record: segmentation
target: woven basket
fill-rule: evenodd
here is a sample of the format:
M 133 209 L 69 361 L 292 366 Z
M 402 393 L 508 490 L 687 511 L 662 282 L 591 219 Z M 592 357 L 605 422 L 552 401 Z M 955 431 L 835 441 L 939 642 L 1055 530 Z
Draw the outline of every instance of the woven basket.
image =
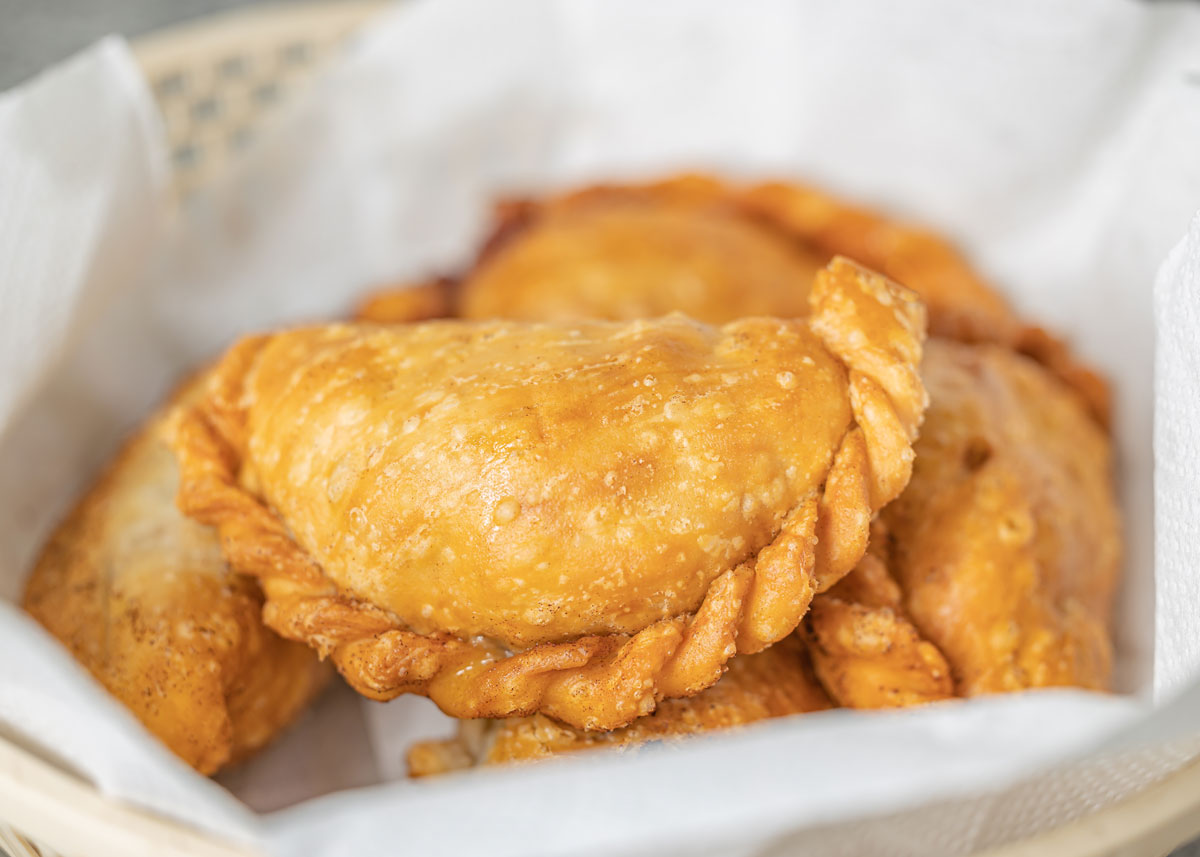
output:
M 134 49 L 163 113 L 175 170 L 175 187 L 181 198 L 213 179 L 249 140 L 262 117 L 298 88 L 366 21 L 385 5 L 377 0 L 268 5 L 211 17 L 163 31 L 135 42 Z M 256 853 L 201 834 L 185 826 L 104 798 L 95 788 L 0 728 L 0 850 L 16 857 L 250 857 Z M 986 852 L 986 857 L 1158 857 L 1200 833 L 1200 761 L 1196 761 L 1130 798 L 1047 833 Z

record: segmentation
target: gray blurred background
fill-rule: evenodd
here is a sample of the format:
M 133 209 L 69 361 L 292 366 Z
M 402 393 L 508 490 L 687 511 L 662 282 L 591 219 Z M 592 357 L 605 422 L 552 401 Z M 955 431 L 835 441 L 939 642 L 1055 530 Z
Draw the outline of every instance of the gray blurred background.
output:
M 49 64 L 65 58 L 106 34 L 118 33 L 133 37 L 173 23 L 249 4 L 248 0 L 0 0 L 0 90 L 5 90 L 35 74 Z
M 250 4 L 253 0 L 0 0 L 0 90 L 5 90 L 27 79 L 48 65 L 65 58 L 106 34 L 119 33 L 131 38 L 174 23 Z M 1200 857 L 1200 840 L 1175 852 L 1174 857 Z

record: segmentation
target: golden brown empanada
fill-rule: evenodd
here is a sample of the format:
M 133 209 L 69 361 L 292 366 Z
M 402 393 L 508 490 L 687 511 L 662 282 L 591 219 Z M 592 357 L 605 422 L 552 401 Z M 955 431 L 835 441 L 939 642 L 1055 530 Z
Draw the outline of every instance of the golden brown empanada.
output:
M 94 676 L 176 754 L 205 775 L 254 752 L 290 723 L 315 695 L 331 673 L 306 647 L 282 639 L 263 626 L 260 617 L 262 597 L 255 582 L 229 572 L 213 530 L 184 517 L 173 502 L 178 486 L 178 465 L 164 438 L 165 415 L 160 413 L 136 434 L 48 542 L 26 587 L 23 606 L 71 651 Z M 195 399 L 203 384 L 194 381 L 180 397 Z
M 882 514 L 888 536 L 887 565 L 901 588 L 905 611 L 923 636 L 938 647 L 948 661 L 960 696 L 1066 684 L 1104 690 L 1109 685 L 1112 656 L 1109 625 L 1121 554 L 1120 522 L 1112 484 L 1110 440 L 1090 419 L 1083 398 L 1031 360 L 1001 348 L 931 341 L 922 369 L 932 399 L 920 437 L 911 484 Z
M 582 729 L 613 729 L 651 711 L 660 699 L 691 695 L 713 684 L 734 652 L 756 652 L 792 633 L 813 597 L 851 569 L 865 550 L 870 517 L 905 487 L 925 397 L 917 373 L 925 320 L 911 293 L 844 260 L 836 260 L 816 278 L 810 320 L 746 319 L 717 329 L 678 316 L 630 323 L 441 322 L 389 327 L 334 325 L 253 338 L 234 348 L 219 365 L 205 399 L 178 423 L 176 441 L 183 473 L 179 502 L 187 513 L 218 528 L 232 567 L 260 578 L 267 597 L 264 620 L 285 636 L 314 644 L 362 693 L 382 700 L 404 692 L 423 692 L 455 717 L 496 717 L 543 712 Z
M 612 732 L 583 732 L 539 714 L 523 718 L 460 721 L 457 734 L 448 740 L 419 742 L 408 751 L 409 776 L 422 777 L 476 766 L 535 760 L 585 750 L 635 747 L 651 741 L 673 740 L 716 730 L 728 729 L 776 717 L 830 709 L 830 700 L 813 676 L 803 642 L 795 634 L 759 653 L 732 658 L 724 676 L 713 686 L 690 698 L 664 700 L 654 712 Z
M 359 307 L 357 315 L 360 320 L 373 321 L 384 323 L 405 323 L 449 317 L 453 314 L 452 292 L 453 283 L 445 278 L 379 292 L 371 296 Z
M 601 185 L 541 199 L 504 202 L 497 207 L 496 226 L 473 267 L 459 278 L 420 285 L 413 293 L 455 317 L 539 320 L 584 318 L 629 319 L 653 317 L 675 311 L 715 324 L 757 314 L 791 318 L 807 311 L 807 294 L 815 270 L 835 255 L 846 256 L 914 290 L 927 306 L 930 334 L 967 342 L 994 342 L 1030 355 L 1082 392 L 1097 419 L 1106 425 L 1110 408 L 1108 385 L 1044 330 L 1023 323 L 1006 302 L 942 237 L 841 201 L 824 192 L 792 182 L 737 184 L 706 176 L 686 174 L 642 185 Z M 401 287 L 376 294 L 360 307 L 360 319 L 385 323 L 407 319 L 412 298 Z
M 1107 429 L 1111 413 L 1111 394 L 1106 380 L 1075 358 L 1065 344 L 1042 328 L 1022 322 L 995 289 L 981 278 L 954 248 L 932 232 L 898 224 L 865 209 L 851 207 L 822 192 L 795 183 L 771 182 L 749 188 L 742 197 L 747 208 L 824 251 L 844 255 L 880 272 L 914 290 L 928 308 L 930 336 L 964 342 L 994 343 L 1030 356 L 1075 389 L 1082 398 L 1092 417 Z
M 922 366 L 931 401 L 918 443 L 913 476 L 902 496 L 881 512 L 867 555 L 854 571 L 815 601 L 804 623 L 816 673 L 836 703 L 858 709 L 911 704 L 949 697 L 1057 685 L 1107 689 L 1111 663 L 1109 621 L 1120 556 L 1120 528 L 1111 479 L 1109 439 L 1088 417 L 1082 398 L 1031 360 L 994 346 L 971 346 L 931 340 Z
M 716 323 L 753 315 L 792 317 L 806 314 L 809 287 L 830 256 L 791 239 L 767 221 L 747 216 L 730 188 L 695 177 L 655 186 L 599 188 L 540 203 L 508 204 L 495 238 L 458 291 L 457 312 L 464 318 L 565 319 L 627 319 L 655 317 L 677 310 L 699 320 Z

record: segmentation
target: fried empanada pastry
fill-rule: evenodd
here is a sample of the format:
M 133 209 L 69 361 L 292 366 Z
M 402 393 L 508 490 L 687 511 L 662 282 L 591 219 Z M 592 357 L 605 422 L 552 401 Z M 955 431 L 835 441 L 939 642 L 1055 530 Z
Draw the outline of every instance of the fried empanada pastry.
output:
M 410 302 L 440 292 L 444 314 L 468 318 L 543 320 L 584 318 L 620 320 L 653 317 L 675 311 L 715 324 L 755 315 L 793 317 L 807 312 L 807 293 L 816 270 L 834 255 L 846 256 L 914 290 L 928 307 L 930 334 L 970 342 L 994 342 L 1029 354 L 1082 391 L 1099 422 L 1107 424 L 1110 405 L 1107 384 L 1044 330 L 1024 324 L 1005 301 L 941 236 L 845 203 L 828 194 L 800 184 L 780 182 L 740 185 L 701 175 L 683 175 L 644 185 L 602 185 L 543 199 L 505 202 L 497 207 L 496 227 L 472 268 L 455 281 L 443 280 L 414 287 L 419 298 L 407 298 L 403 287 L 382 292 L 359 307 L 360 319 L 385 323 L 406 319 Z
M 406 287 L 382 291 L 371 296 L 359 307 L 357 314 L 361 320 L 379 320 L 388 323 L 407 323 L 449 317 L 453 314 L 452 295 L 452 281 L 439 279 Z
M 739 201 L 748 212 L 825 255 L 840 254 L 880 272 L 914 290 L 928 308 L 931 335 L 966 341 L 1016 343 L 1024 327 L 1008 304 L 992 286 L 981 278 L 954 247 L 931 231 L 894 221 L 868 209 L 851 205 L 814 188 L 796 183 L 773 181 L 746 187 L 739 193 Z
M 888 571 L 883 552 L 888 545 L 882 527 L 872 526 L 871 545 L 857 567 L 825 594 L 816 596 L 803 626 L 816 675 L 829 694 L 839 705 L 859 709 L 903 707 L 952 698 L 955 694 L 950 668 L 940 650 L 922 637 L 905 612 L 902 591 Z
M 888 567 L 902 591 L 905 611 L 922 636 L 938 647 L 950 665 L 959 696 L 1064 684 L 1106 690 L 1113 661 L 1109 625 L 1121 554 L 1121 529 L 1112 480 L 1110 439 L 1089 417 L 1083 397 L 1031 360 L 1002 348 L 931 341 L 922 367 L 931 402 L 920 437 L 912 480 L 905 492 L 882 512 L 888 539 Z
M 903 707 L 981 693 L 1051 685 L 1107 686 L 1110 657 L 1107 624 L 1120 547 L 1106 438 L 1087 417 L 1078 396 L 1030 360 L 994 347 L 957 345 L 934 340 L 928 346 L 924 364 L 931 396 L 910 487 L 872 525 L 870 547 L 856 568 L 825 593 L 816 596 L 802 626 L 816 678 L 835 704 L 858 709 Z M 783 655 L 793 643 L 786 640 L 757 655 L 734 658 L 724 679 L 694 698 L 664 702 L 657 712 L 613 733 L 582 733 L 543 716 L 462 724 L 455 739 L 419 743 L 409 752 L 410 773 L 420 776 L 484 764 L 541 758 L 593 747 L 624 746 L 666 736 L 688 734 L 765 716 L 756 693 L 771 686 L 791 689 L 777 713 L 799 713 L 816 698 L 803 696 L 808 674 Z M 908 613 L 910 602 L 929 636 Z M 905 586 L 891 572 L 899 562 Z
M 829 698 L 813 676 L 803 642 L 795 634 L 761 652 L 733 658 L 724 676 L 715 685 L 690 698 L 665 700 L 654 712 L 612 732 L 583 732 L 540 714 L 517 719 L 460 721 L 454 738 L 416 743 L 408 753 L 409 774 L 415 778 L 478 766 L 535 760 L 584 750 L 634 747 L 653 741 L 673 740 L 712 731 L 737 727 L 775 717 L 824 710 L 832 707 Z
M 851 207 L 822 192 L 795 183 L 771 182 L 749 188 L 742 198 L 749 209 L 827 252 L 845 255 L 913 289 L 928 307 L 930 336 L 971 343 L 991 343 L 1004 346 L 1035 359 L 1077 392 L 1093 418 L 1107 429 L 1111 415 L 1111 393 L 1105 379 L 1075 358 L 1068 347 L 1045 329 L 1024 323 L 992 286 L 982 279 L 953 247 L 932 232 L 898 224 L 866 209 Z
M 183 473 L 179 501 L 186 513 L 217 528 L 232 567 L 259 578 L 267 597 L 264 619 L 284 636 L 314 644 L 365 695 L 380 699 L 423 692 L 454 717 L 504 717 L 541 712 L 583 729 L 616 729 L 653 710 L 658 700 L 692 695 L 713 684 L 734 652 L 756 652 L 793 632 L 815 592 L 829 588 L 861 559 L 872 514 L 902 491 L 911 469 L 911 445 L 926 399 L 917 371 L 924 329 L 923 308 L 905 289 L 839 258 L 816 277 L 809 320 L 747 319 L 716 328 L 678 316 L 627 323 L 432 322 L 402 326 L 332 325 L 252 338 L 232 349 L 216 370 L 205 399 L 178 422 L 175 441 Z
M 262 597 L 255 582 L 229 572 L 213 530 L 186 518 L 175 506 L 179 467 L 164 438 L 165 415 L 158 414 L 134 436 L 48 542 L 26 586 L 23 607 L 65 645 L 94 676 L 176 754 L 202 773 L 210 774 L 262 747 L 299 714 L 332 673 L 307 647 L 283 639 L 263 626 L 260 616 Z M 195 398 L 202 386 L 195 381 L 182 396 Z
M 873 526 L 869 551 L 856 569 L 814 602 L 804 626 L 817 676 L 836 703 L 858 709 L 910 705 L 948 697 L 1058 685 L 1107 689 L 1111 662 L 1109 619 L 1120 559 L 1120 528 L 1111 479 L 1109 438 L 1089 418 L 1080 395 L 1031 360 L 1001 348 L 930 341 L 922 367 L 930 398 L 910 485 Z
M 462 281 L 457 311 L 466 318 L 569 319 L 581 318 L 620 319 L 650 318 L 675 311 L 716 324 L 756 314 L 791 318 L 807 313 L 807 293 L 816 273 L 832 255 L 793 240 L 767 220 L 747 216 L 731 188 L 694 178 L 648 187 L 600 188 L 534 204 L 510 204 L 501 211 L 502 222 L 475 269 Z
M 360 306 L 359 318 L 388 324 L 397 321 L 395 297 L 411 290 L 426 294 L 441 288 L 449 314 L 467 318 L 505 318 L 526 320 L 650 318 L 677 311 L 706 322 L 721 323 L 752 315 L 792 317 L 807 313 L 809 284 L 831 256 L 794 241 L 769 223 L 747 215 L 732 189 L 709 178 L 686 176 L 646 186 L 604 186 L 538 201 L 520 200 L 501 202 L 495 210 L 495 225 L 472 270 L 462 278 L 382 291 Z

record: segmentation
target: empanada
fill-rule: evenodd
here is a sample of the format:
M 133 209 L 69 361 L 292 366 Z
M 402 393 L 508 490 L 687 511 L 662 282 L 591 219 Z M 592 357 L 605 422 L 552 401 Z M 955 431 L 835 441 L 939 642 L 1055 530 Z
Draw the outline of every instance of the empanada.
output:
M 713 684 L 734 652 L 756 652 L 793 632 L 814 593 L 834 585 L 863 555 L 871 514 L 903 490 L 911 467 L 911 446 L 926 398 L 917 373 L 925 318 L 910 292 L 839 258 L 816 277 L 809 320 L 745 319 L 718 329 L 677 316 L 629 323 L 436 322 L 405 326 L 333 325 L 253 338 L 234 348 L 219 365 L 204 401 L 179 420 L 175 442 L 182 466 L 181 508 L 218 529 L 232 567 L 260 578 L 268 599 L 263 618 L 277 631 L 328 653 L 355 688 L 375 699 L 421 691 L 455 717 L 504 717 L 541 711 L 582 729 L 613 729 L 653 710 L 658 700 L 693 694 Z
M 813 676 L 804 645 L 796 634 L 761 652 L 732 659 L 724 676 L 713 686 L 690 698 L 664 700 L 654 712 L 612 732 L 583 732 L 540 714 L 522 718 L 459 721 L 457 734 L 451 739 L 416 743 L 408 752 L 409 776 L 422 777 L 477 766 L 536 760 L 585 750 L 636 747 L 652 741 L 674 740 L 717 730 L 728 729 L 776 717 L 830 709 L 830 700 Z
M 1024 324 L 1000 295 L 940 236 L 846 203 L 813 188 L 790 182 L 738 184 L 700 175 L 683 175 L 643 185 L 602 185 L 547 198 L 503 203 L 497 208 L 497 225 L 472 268 L 456 279 L 417 286 L 415 293 L 434 306 L 427 296 L 442 290 L 445 314 L 466 318 L 551 319 L 637 319 L 677 312 L 717 324 L 752 315 L 791 317 L 805 313 L 807 293 L 815 271 L 834 255 L 846 256 L 914 290 L 927 306 L 931 334 L 971 342 L 995 342 L 1029 354 L 1082 391 L 1100 422 L 1108 421 L 1108 386 L 1043 329 Z M 402 287 L 377 294 L 360 307 L 360 318 L 383 323 L 406 319 L 412 299 Z
M 923 361 L 931 400 L 917 445 L 915 471 L 907 489 L 872 525 L 870 547 L 855 569 L 825 593 L 815 596 L 802 626 L 816 677 L 834 704 L 859 709 L 911 706 L 962 696 L 1051 685 L 1106 688 L 1111 657 L 1107 625 L 1120 550 L 1119 529 L 1110 479 L 1108 440 L 1087 416 L 1079 396 L 1027 358 L 989 346 L 966 346 L 932 340 Z M 732 658 L 725 678 L 694 698 L 664 702 L 655 713 L 612 733 L 584 733 L 540 715 L 502 721 L 462 722 L 454 739 L 418 743 L 409 753 L 411 774 L 421 776 L 484 764 L 537 759 L 585 749 L 630 746 L 658 738 L 687 735 L 758 719 L 825 708 L 828 703 L 812 692 L 813 677 L 792 652 L 802 648 L 794 636 L 759 654 Z M 762 693 L 776 701 L 764 712 Z
M 176 754 L 205 775 L 254 752 L 290 723 L 316 694 L 331 673 L 307 647 L 282 639 L 261 624 L 262 597 L 255 582 L 229 572 L 213 530 L 184 517 L 173 502 L 179 484 L 176 460 L 164 439 L 165 414 L 158 414 L 134 436 L 48 542 L 26 587 L 23 606 L 73 653 L 94 676 Z M 195 398 L 202 385 L 193 381 L 181 398 Z
M 1029 359 L 993 346 L 971 346 L 931 340 L 922 366 L 931 401 L 918 443 L 913 476 L 903 495 L 880 513 L 867 555 L 855 570 L 814 602 L 804 624 L 816 672 L 835 702 L 857 708 L 913 704 L 940 698 L 1050 686 L 1108 687 L 1112 656 L 1108 624 L 1120 561 L 1120 529 L 1112 483 L 1109 439 L 1088 417 L 1081 397 Z
M 1121 529 L 1112 480 L 1110 439 L 1090 418 L 1082 397 L 1031 360 L 1002 348 L 931 341 L 922 370 L 932 401 L 920 436 L 911 484 L 881 515 L 888 537 L 887 564 L 903 592 L 904 609 L 924 638 L 935 644 L 949 662 L 959 696 L 1065 684 L 1103 690 L 1109 686 L 1112 657 L 1109 623 L 1120 565 Z
M 504 219 L 474 270 L 462 281 L 457 300 L 457 313 L 465 318 L 562 319 L 627 319 L 655 317 L 677 310 L 699 320 L 716 323 L 753 315 L 792 317 L 806 314 L 809 285 L 831 255 L 796 241 L 767 220 L 747 216 L 732 188 L 695 177 L 648 187 L 597 188 L 538 203 L 510 204 L 501 212 Z

